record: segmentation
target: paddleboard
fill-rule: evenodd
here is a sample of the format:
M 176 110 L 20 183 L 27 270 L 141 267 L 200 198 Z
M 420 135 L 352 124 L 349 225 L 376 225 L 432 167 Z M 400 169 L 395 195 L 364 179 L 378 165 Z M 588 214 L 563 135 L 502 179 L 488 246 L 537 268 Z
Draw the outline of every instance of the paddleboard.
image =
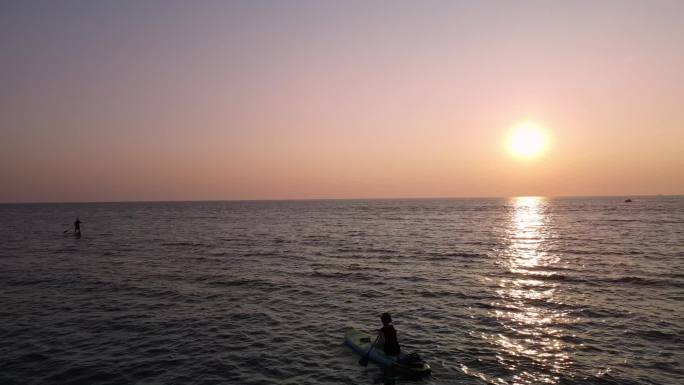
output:
M 369 361 L 374 363 L 382 367 L 389 368 L 405 374 L 416 375 L 430 374 L 431 368 L 429 364 L 421 360 L 416 361 L 411 355 L 402 351 L 398 356 L 391 356 L 385 355 L 381 348 L 372 348 L 369 357 Z M 371 346 L 374 339 L 371 335 L 362 331 L 355 329 L 350 329 L 345 332 L 345 344 L 351 348 L 355 353 L 363 357 L 367 353 Z

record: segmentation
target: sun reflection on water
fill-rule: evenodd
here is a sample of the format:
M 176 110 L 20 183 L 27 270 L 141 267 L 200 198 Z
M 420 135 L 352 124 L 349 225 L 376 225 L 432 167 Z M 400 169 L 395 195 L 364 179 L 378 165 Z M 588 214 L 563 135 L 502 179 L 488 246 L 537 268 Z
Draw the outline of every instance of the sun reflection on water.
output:
M 562 370 L 571 364 L 568 346 L 562 340 L 562 325 L 571 322 L 557 300 L 558 282 L 551 279 L 554 274 L 553 266 L 560 258 L 547 251 L 552 237 L 545 199 L 538 197 L 521 197 L 512 200 L 512 210 L 507 236 L 510 241 L 509 247 L 501 254 L 499 261 L 506 273 L 498 281 L 497 295 L 500 300 L 495 306 L 494 316 L 506 332 L 486 337 L 498 349 L 497 359 L 500 365 L 511 372 L 507 382 L 514 384 L 537 384 L 542 383 L 555 384 L 559 382 Z

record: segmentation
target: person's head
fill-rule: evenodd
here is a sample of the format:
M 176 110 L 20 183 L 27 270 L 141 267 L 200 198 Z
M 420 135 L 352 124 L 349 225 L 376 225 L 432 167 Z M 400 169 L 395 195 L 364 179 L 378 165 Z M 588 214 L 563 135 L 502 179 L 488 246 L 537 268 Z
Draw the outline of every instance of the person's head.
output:
M 393 322 L 390 314 L 386 312 L 380 316 L 383 325 L 387 325 Z

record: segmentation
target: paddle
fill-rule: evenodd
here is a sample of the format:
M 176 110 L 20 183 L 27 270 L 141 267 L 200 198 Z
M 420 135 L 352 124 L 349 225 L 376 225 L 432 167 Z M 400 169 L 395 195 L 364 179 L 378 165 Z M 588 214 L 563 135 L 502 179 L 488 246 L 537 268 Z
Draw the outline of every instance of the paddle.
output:
M 378 335 L 366 354 L 358 361 L 359 364 L 365 367 L 368 365 L 370 354 L 373 349 L 378 341 L 380 336 L 380 334 L 378 334 Z

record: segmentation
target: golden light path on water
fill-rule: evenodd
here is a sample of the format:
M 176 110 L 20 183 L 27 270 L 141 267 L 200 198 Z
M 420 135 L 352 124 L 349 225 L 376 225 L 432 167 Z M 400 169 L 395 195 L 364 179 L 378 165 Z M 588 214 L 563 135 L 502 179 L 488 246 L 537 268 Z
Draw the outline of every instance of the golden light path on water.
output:
M 500 265 L 509 272 L 499 280 L 497 294 L 502 302 L 496 304 L 495 316 L 506 332 L 487 337 L 498 349 L 497 359 L 502 366 L 514 374 L 506 381 L 512 384 L 554 384 L 559 382 L 559 373 L 570 364 L 571 360 L 568 352 L 568 348 L 560 338 L 561 331 L 558 327 L 571 321 L 557 305 L 558 282 L 548 279 L 553 273 L 552 267 L 559 262 L 559 257 L 548 252 L 549 244 L 554 236 L 546 209 L 546 199 L 539 197 L 521 197 L 512 199 L 512 210 L 507 235 L 510 240 L 510 245 L 500 256 Z

